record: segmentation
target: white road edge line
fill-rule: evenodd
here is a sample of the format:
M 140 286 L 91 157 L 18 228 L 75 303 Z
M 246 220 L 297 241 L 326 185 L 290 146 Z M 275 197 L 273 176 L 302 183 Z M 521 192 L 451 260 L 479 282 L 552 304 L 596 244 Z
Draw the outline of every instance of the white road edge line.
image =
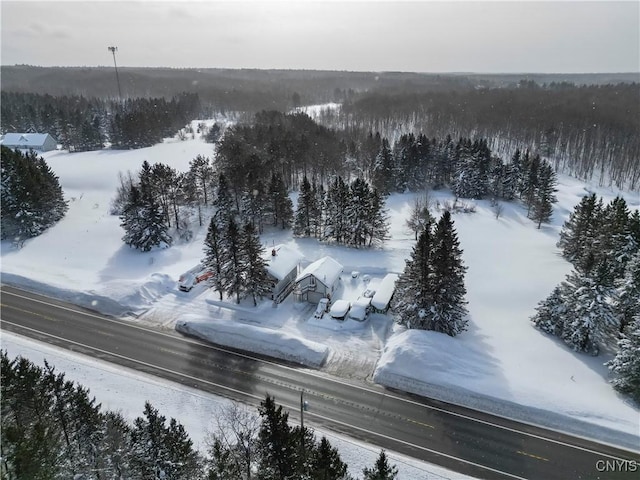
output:
M 81 347 L 115 357 L 153 369 L 162 371 L 197 382 L 206 384 L 240 394 L 245 397 L 249 397 L 262 402 L 262 397 L 248 393 L 203 379 L 155 365 L 128 357 L 120 354 L 111 352 L 51 334 L 10 322 L 2 319 L 2 321 L 14 326 Z M 336 420 L 311 412 L 308 414 L 328 422 L 348 427 L 352 429 L 419 449 L 431 453 L 461 462 L 466 464 L 520 480 L 527 480 L 526 478 L 505 472 L 444 453 L 405 441 Z M 294 410 L 300 407 L 283 404 L 280 404 L 290 410 Z M 84 355 L 83 353 L 74 351 L 73 354 Z M 105 361 L 99 358 L 94 358 L 94 360 Z
M 610 458 L 620 459 L 617 457 L 580 446 L 571 444 L 532 433 L 501 425 L 460 413 L 450 411 L 437 407 L 420 403 L 412 400 L 399 397 L 385 391 L 379 391 L 355 384 L 342 381 L 336 378 L 317 374 L 310 370 L 304 370 L 305 374 L 328 380 L 335 383 L 368 392 L 393 398 L 400 401 L 461 418 L 526 436 L 595 454 L 604 455 Z M 215 350 L 235 355 L 277 367 L 298 372 L 302 371 L 291 367 L 216 346 L 189 338 L 170 334 L 148 328 L 128 322 L 94 314 L 50 303 L 34 298 L 4 291 L 3 293 L 53 307 L 98 319 L 102 321 L 107 321 L 128 327 L 198 345 Z M 607 446 L 635 454 L 640 453 L 621 446 L 598 441 L 590 438 L 532 423 L 525 422 L 507 417 L 502 417 L 494 413 L 481 410 L 476 410 L 482 413 L 561 434 L 578 438 Z M 459 407 L 470 409 L 462 405 L 458 405 L 451 402 L 447 402 Z

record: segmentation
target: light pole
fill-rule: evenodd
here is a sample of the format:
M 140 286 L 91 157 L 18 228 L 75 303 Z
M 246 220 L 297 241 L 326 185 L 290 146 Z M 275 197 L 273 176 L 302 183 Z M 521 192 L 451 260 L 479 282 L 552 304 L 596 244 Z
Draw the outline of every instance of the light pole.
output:
M 115 71 L 116 75 L 117 82 L 119 95 L 120 100 L 122 100 L 122 97 L 120 85 L 118 72 L 115 53 L 117 51 L 117 47 L 113 46 L 109 46 L 108 49 L 113 54 Z

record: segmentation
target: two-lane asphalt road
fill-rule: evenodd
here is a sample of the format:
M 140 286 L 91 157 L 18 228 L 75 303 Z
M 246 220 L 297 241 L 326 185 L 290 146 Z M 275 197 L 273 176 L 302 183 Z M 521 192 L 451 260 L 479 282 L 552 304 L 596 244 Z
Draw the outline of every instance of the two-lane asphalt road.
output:
M 640 469 L 640 454 L 516 422 L 460 407 L 388 390 L 372 384 L 364 385 L 356 384 L 293 365 L 283 364 L 274 360 L 211 345 L 170 332 L 162 331 L 102 316 L 75 306 L 3 285 L 0 325 L 2 329 L 130 368 L 251 404 L 256 405 L 269 393 L 288 409 L 292 420 L 298 418 L 301 391 L 311 406 L 305 415 L 305 424 L 336 431 L 378 446 L 480 478 L 522 478 L 552 480 L 612 478 L 635 478 Z M 598 471 L 615 464 L 620 465 L 616 472 Z

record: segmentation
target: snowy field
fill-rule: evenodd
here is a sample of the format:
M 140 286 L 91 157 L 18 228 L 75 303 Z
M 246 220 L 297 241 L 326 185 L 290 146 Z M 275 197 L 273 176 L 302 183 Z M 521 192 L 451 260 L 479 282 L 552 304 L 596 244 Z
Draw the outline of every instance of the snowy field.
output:
M 267 300 L 254 308 L 250 302 L 234 305 L 199 284 L 188 294 L 177 289 L 177 278 L 200 261 L 206 228 L 196 231 L 192 241 L 144 254 L 123 245 L 119 218 L 107 213 L 118 183 L 117 172 L 138 171 L 143 160 L 166 163 L 184 172 L 195 155 L 213 156 L 213 147 L 198 138 L 184 141 L 170 140 L 154 147 L 131 151 L 108 151 L 78 153 L 48 152 L 43 155 L 60 180 L 70 207 L 67 215 L 60 223 L 17 250 L 8 242 L 1 243 L 2 281 L 64 299 L 107 313 L 168 329 L 176 328 L 204 338 L 215 333 L 217 342 L 321 367 L 326 372 L 365 382 L 371 381 L 621 445 L 638 450 L 640 411 L 608 385 L 608 370 L 603 365 L 611 356 L 591 357 L 574 353 L 556 339 L 533 328 L 529 320 L 537 303 L 546 297 L 571 269 L 555 246 L 562 223 L 585 193 L 594 191 L 608 202 L 617 192 L 590 187 L 572 178 L 561 176 L 553 223 L 537 230 L 520 205 L 506 203 L 499 219 L 487 201 L 475 201 L 476 213 L 453 215 L 464 253 L 470 317 L 469 330 L 454 339 L 432 332 L 406 331 L 394 325 L 390 315 L 372 314 L 363 322 L 313 319 L 315 305 L 294 302 L 291 296 L 276 308 Z M 391 239 L 380 249 L 365 250 L 324 244 L 312 239 L 293 239 L 289 231 L 266 230 L 261 239 L 266 248 L 282 243 L 302 256 L 301 268 L 328 254 L 345 267 L 335 299 L 355 300 L 367 288 L 373 288 L 388 273 L 401 273 L 415 241 L 405 225 L 415 194 L 392 195 L 386 203 L 391 222 Z M 630 207 L 640 208 L 640 195 L 624 193 Z M 445 192 L 432 192 L 432 199 L 442 201 L 451 197 Z M 354 269 L 361 273 L 356 279 L 350 275 Z

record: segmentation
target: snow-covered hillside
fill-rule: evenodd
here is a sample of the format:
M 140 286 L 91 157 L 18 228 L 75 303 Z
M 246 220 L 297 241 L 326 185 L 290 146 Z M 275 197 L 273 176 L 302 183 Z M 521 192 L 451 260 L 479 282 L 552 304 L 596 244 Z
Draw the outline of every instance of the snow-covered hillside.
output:
M 119 218 L 107 213 L 118 183 L 117 172 L 136 171 L 144 160 L 166 163 L 184 172 L 196 154 L 213 156 L 213 146 L 198 139 L 182 141 L 175 140 L 141 150 L 74 153 L 50 152 L 43 155 L 60 180 L 70 207 L 66 218 L 41 236 L 28 241 L 18 251 L 8 242 L 2 242 L 2 282 L 17 284 L 105 312 L 171 329 L 177 327 L 205 337 L 214 330 L 218 341 L 313 365 L 322 364 L 327 372 L 404 389 L 636 448 L 639 441 L 639 410 L 609 386 L 606 356 L 590 357 L 569 351 L 563 344 L 533 328 L 529 320 L 537 303 L 548 295 L 571 268 L 555 247 L 560 227 L 582 195 L 593 190 L 608 201 L 618 192 L 592 189 L 569 177 L 561 177 L 553 223 L 538 230 L 520 206 L 506 203 L 499 219 L 487 201 L 476 201 L 476 212 L 453 216 L 468 270 L 466 279 L 470 316 L 469 330 L 456 338 L 430 332 L 404 331 L 393 324 L 390 315 L 373 314 L 364 322 L 313 319 L 314 305 L 295 302 L 291 296 L 275 309 L 269 300 L 254 308 L 251 303 L 219 302 L 217 293 L 198 285 L 188 294 L 177 289 L 178 276 L 201 261 L 205 229 L 198 230 L 191 241 L 143 254 L 123 245 Z M 373 288 L 388 273 L 401 273 L 415 240 L 405 225 L 415 194 L 392 195 L 386 203 L 391 222 L 391 238 L 382 249 L 359 249 L 323 244 L 311 239 L 294 239 L 288 231 L 268 230 L 261 236 L 265 247 L 283 243 L 303 257 L 302 267 L 328 254 L 345 267 L 335 299 L 355 300 L 366 288 Z M 640 195 L 626 193 L 626 199 L 631 208 L 640 208 Z M 450 199 L 448 192 L 434 192 L 433 200 Z

